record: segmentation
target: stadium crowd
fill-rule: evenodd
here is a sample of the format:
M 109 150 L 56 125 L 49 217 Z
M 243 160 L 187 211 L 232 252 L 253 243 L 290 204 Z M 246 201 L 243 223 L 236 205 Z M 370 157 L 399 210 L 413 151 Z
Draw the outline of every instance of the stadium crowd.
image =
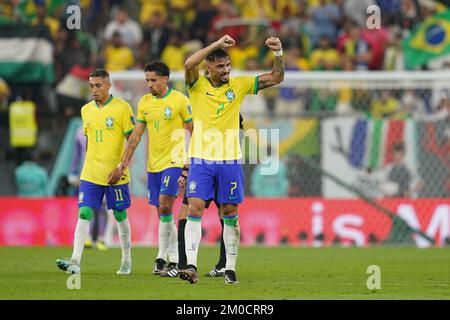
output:
M 151 60 L 162 60 L 173 71 L 182 71 L 186 59 L 190 54 L 226 33 L 237 40 L 237 45 L 229 51 L 234 70 L 258 70 L 270 68 L 272 64 L 272 55 L 262 43 L 268 36 L 277 34 L 283 43 L 286 71 L 357 71 L 380 70 L 394 71 L 409 70 L 405 63 L 402 43 L 420 23 L 429 17 L 447 9 L 442 2 L 430 0 L 168 0 L 111 1 L 93 0 L 8 0 L 0 2 L 0 24 L 26 24 L 48 28 L 53 46 L 54 62 L 54 81 L 50 86 L 31 84 L 16 84 L 0 79 L 0 140 L 7 141 L 9 104 L 19 99 L 30 100 L 37 104 L 40 127 L 46 127 L 46 119 L 58 117 L 57 132 L 73 116 L 79 116 L 80 107 L 89 99 L 88 87 L 83 90 L 89 73 L 99 66 L 109 71 L 142 70 L 145 63 Z M 415 114 L 448 113 L 450 106 L 450 94 L 444 92 L 438 102 L 430 105 L 429 93 L 416 90 L 359 90 L 343 89 L 335 91 L 316 89 L 306 92 L 293 88 L 283 87 L 270 90 L 258 101 L 262 117 L 300 116 L 305 113 L 326 114 L 362 112 L 374 117 L 391 117 L 403 119 Z M 69 15 L 65 9 L 70 5 L 78 5 L 81 9 L 81 30 L 69 30 L 66 23 Z M 367 15 L 366 10 L 369 5 L 378 5 L 381 11 L 381 28 L 371 30 L 366 27 Z M 444 61 L 423 65 L 417 69 L 440 69 L 450 67 L 450 62 Z M 51 137 L 45 135 L 39 142 L 52 144 Z M 297 195 L 286 187 L 283 195 Z M 288 162 L 288 170 L 291 162 L 298 165 L 298 158 Z M 244 118 L 256 115 L 250 113 L 246 115 L 244 109 Z M 3 149 L 1 157 L 6 157 Z

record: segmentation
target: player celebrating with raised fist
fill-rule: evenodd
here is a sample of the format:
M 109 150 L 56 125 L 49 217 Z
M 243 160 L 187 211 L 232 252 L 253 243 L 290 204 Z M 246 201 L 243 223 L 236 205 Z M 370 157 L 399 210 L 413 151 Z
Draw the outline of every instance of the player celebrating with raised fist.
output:
M 194 284 L 198 281 L 197 266 L 197 260 L 198 250 L 201 238 L 201 220 L 205 205 L 205 201 L 214 197 L 214 191 L 218 192 L 216 201 L 222 205 L 224 216 L 224 227 L 223 236 L 226 253 L 225 283 L 232 284 L 238 283 L 235 270 L 240 236 L 238 221 L 238 204 L 242 203 L 244 196 L 244 186 L 239 139 L 239 114 L 241 103 L 247 94 L 257 94 L 259 90 L 281 83 L 284 77 L 284 65 L 281 41 L 275 37 L 268 38 L 265 43 L 274 53 L 275 59 L 272 72 L 254 77 L 250 76 L 230 77 L 231 65 L 229 56 L 226 49 L 235 45 L 235 40 L 226 34 L 217 41 L 193 54 L 185 63 L 185 80 L 188 88 L 191 105 L 194 128 L 189 148 L 190 165 L 186 191 L 189 204 L 189 211 L 185 231 L 185 242 L 188 267 L 180 272 L 180 278 Z M 207 76 L 199 76 L 199 65 L 204 59 L 207 72 Z

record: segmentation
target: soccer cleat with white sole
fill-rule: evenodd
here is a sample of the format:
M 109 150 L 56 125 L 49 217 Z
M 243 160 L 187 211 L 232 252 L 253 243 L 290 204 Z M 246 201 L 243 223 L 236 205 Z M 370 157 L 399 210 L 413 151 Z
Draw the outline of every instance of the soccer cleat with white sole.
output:
M 159 258 L 155 260 L 155 265 L 153 271 L 153 275 L 159 275 L 166 269 L 166 265 L 167 265 L 166 261 L 160 258 Z
M 79 274 L 81 271 L 81 269 L 79 265 L 75 260 L 69 259 L 57 259 L 56 262 L 56 266 L 57 264 L 58 268 L 71 274 Z
M 178 277 L 179 269 L 178 271 L 177 264 L 175 263 L 169 263 L 166 269 L 161 272 L 160 275 L 162 277 Z
M 183 270 L 181 270 L 179 271 L 179 275 L 180 279 L 190 282 L 192 284 L 194 284 L 198 282 L 198 274 L 196 268 L 191 266 L 188 266 L 188 268 Z
M 225 268 L 217 269 L 216 267 L 212 267 L 214 268 L 210 270 L 210 271 L 205 274 L 205 277 L 224 277 L 225 273 Z
M 225 273 L 225 283 L 228 284 L 237 284 L 240 282 L 237 279 L 235 271 L 230 270 L 226 270 Z
M 131 262 L 125 261 L 126 262 L 122 262 L 120 267 L 118 271 L 115 273 L 118 275 L 127 275 L 131 274 L 132 266 Z

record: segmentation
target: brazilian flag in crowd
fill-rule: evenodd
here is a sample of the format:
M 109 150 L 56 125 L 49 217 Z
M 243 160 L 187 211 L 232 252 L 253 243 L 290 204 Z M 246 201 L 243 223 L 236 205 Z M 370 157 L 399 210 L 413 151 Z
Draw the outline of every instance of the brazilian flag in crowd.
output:
M 417 26 L 417 27 L 408 38 L 403 41 L 402 45 L 404 50 L 405 62 L 408 68 L 413 69 L 423 65 L 431 59 L 445 55 L 450 53 L 450 10 L 447 10 L 427 19 Z

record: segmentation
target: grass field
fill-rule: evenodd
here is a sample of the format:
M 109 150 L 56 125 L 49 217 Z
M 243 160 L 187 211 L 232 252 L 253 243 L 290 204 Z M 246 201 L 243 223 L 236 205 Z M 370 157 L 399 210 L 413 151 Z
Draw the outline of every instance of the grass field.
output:
M 206 278 L 202 275 L 213 266 L 218 256 L 218 248 L 202 247 L 199 253 L 199 264 L 200 280 L 195 286 L 176 278 L 162 278 L 151 274 L 154 259 L 156 252 L 156 248 L 134 248 L 132 252 L 133 258 L 133 273 L 129 276 L 119 276 L 115 274 L 120 262 L 120 249 L 111 249 L 105 252 L 86 250 L 83 258 L 80 290 L 70 290 L 66 288 L 66 281 L 69 275 L 56 268 L 55 259 L 70 256 L 71 248 L 20 248 L 2 247 L 0 251 L 0 299 L 178 299 L 255 299 L 259 300 L 302 299 L 450 299 L 450 252 L 448 248 L 441 249 L 393 248 L 387 247 L 365 248 L 297 248 L 290 247 L 268 248 L 261 247 L 241 248 L 239 253 L 237 274 L 241 284 L 234 286 L 225 285 L 223 278 Z M 368 265 L 378 265 L 381 269 L 381 290 L 369 290 L 365 284 L 369 276 L 366 272 Z

